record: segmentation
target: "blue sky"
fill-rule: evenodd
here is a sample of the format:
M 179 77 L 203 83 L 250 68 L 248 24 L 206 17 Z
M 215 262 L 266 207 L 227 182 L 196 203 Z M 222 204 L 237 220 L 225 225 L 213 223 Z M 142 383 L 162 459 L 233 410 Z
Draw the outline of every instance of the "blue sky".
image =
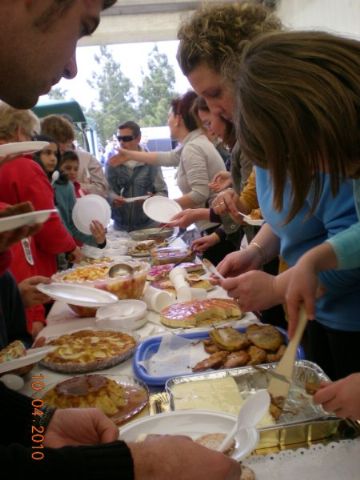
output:
M 93 90 L 87 85 L 87 79 L 91 79 L 91 73 L 97 65 L 94 60 L 94 54 L 99 52 L 99 47 L 79 47 L 77 50 L 78 75 L 75 79 L 69 80 L 62 79 L 58 85 L 63 89 L 67 90 L 69 98 L 73 98 L 86 107 L 90 107 L 91 102 L 95 100 Z M 123 73 L 131 80 L 134 85 L 139 85 L 141 78 L 141 69 L 146 70 L 148 55 L 155 44 L 151 43 L 122 44 L 109 46 L 109 50 L 113 53 L 114 57 L 121 65 Z M 167 54 L 170 63 L 174 68 L 176 76 L 176 83 L 175 88 L 178 93 L 185 93 L 190 87 L 188 82 L 179 69 L 176 59 L 177 41 L 169 41 L 167 42 L 157 42 L 156 44 L 160 52 Z

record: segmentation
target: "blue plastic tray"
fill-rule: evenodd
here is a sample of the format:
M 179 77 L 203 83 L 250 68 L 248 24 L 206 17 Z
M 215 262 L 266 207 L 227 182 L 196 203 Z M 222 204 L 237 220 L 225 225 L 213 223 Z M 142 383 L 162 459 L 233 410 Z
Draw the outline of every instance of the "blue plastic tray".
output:
M 150 386 L 164 386 L 167 380 L 174 377 L 173 375 L 169 376 L 156 377 L 149 375 L 143 366 L 138 363 L 150 359 L 158 350 L 163 336 L 157 336 L 145 340 L 138 345 L 133 358 L 133 370 L 137 378 L 138 378 Z M 209 337 L 208 331 L 201 332 L 183 333 L 179 335 L 185 338 L 192 339 L 204 339 Z M 300 346 L 297 351 L 297 360 L 304 360 L 305 358 L 303 350 Z M 287 341 L 287 332 L 280 328 L 276 327 L 280 331 Z M 240 327 L 235 329 L 240 332 L 245 332 L 246 328 Z M 185 373 L 178 375 L 184 375 Z

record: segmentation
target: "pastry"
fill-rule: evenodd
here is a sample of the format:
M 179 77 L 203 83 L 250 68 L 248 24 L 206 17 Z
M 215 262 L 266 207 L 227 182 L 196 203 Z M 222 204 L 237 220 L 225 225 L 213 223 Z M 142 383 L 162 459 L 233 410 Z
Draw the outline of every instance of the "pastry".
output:
M 274 352 L 278 350 L 280 346 L 284 343 L 284 339 L 278 329 L 271 325 L 250 325 L 246 331 L 248 337 L 251 342 L 257 347 L 261 349 Z
M 161 311 L 160 319 L 163 324 L 170 327 L 179 328 L 190 328 L 241 318 L 242 314 L 236 302 L 230 299 L 216 298 L 200 300 L 194 300 L 180 303 L 176 303 L 167 307 Z
M 142 410 L 148 402 L 148 390 L 141 385 L 129 383 L 124 378 L 124 382 L 116 380 L 104 375 L 95 374 L 73 377 L 59 383 L 46 392 L 42 399 L 46 403 L 56 408 L 99 408 L 116 423 L 120 424 Z
M 225 327 L 221 328 L 216 328 L 209 333 L 210 336 L 214 343 L 223 350 L 227 351 L 232 352 L 244 349 L 248 347 L 250 343 L 248 338 L 246 334 L 238 332 L 238 331 L 231 327 Z
M 43 397 L 44 402 L 55 408 L 86 408 L 95 407 L 100 409 L 108 416 L 114 415 L 119 409 L 125 405 L 124 391 L 123 387 L 113 380 L 101 375 L 92 374 L 70 378 L 58 384 L 49 390 Z
M 131 255 L 140 255 L 138 254 L 150 255 L 150 250 L 156 246 L 157 245 L 155 240 L 145 240 L 140 242 L 139 242 L 134 246 L 128 249 L 128 253 Z
M 122 332 L 101 330 L 97 331 L 89 330 L 82 330 L 69 334 L 65 334 L 48 343 L 59 347 L 47 355 L 40 363 L 49 369 L 66 373 L 79 372 L 88 372 L 111 367 L 119 363 L 130 356 L 136 345 L 136 340 L 131 336 Z
M 194 258 L 194 252 L 190 249 L 183 249 L 168 247 L 158 248 L 151 250 L 151 256 L 153 265 L 159 265 L 171 263 L 187 262 L 191 262 Z

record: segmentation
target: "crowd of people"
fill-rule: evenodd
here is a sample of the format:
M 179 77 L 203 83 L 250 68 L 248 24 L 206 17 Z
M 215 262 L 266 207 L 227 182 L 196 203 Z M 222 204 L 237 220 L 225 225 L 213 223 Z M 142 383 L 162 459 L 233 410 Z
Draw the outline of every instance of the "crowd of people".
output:
M 179 28 L 178 63 L 194 89 L 171 101 L 168 120 L 171 135 L 181 146 L 170 152 L 147 152 L 141 145 L 141 128 L 130 119 L 117 127 L 118 148 L 107 161 L 105 171 L 95 157 L 74 146 L 75 132 L 71 119 L 55 114 L 40 120 L 28 109 L 62 77 L 73 78 L 77 73 L 75 50 L 78 39 L 96 30 L 102 10 L 114 4 L 116 0 L 47 0 L 40 2 L 19 0 L 0 3 L 0 143 L 43 140 L 49 144 L 32 157 L 26 155 L 0 158 L 0 185 L 1 217 L 24 211 L 59 208 L 60 216 L 54 214 L 42 225 L 27 226 L 0 233 L 0 348 L 19 338 L 29 347 L 45 323 L 50 299 L 36 290 L 37 283 L 48 282 L 61 263 L 77 262 L 81 257 L 80 246 L 84 243 L 105 248 L 107 227 L 93 220 L 90 236 L 78 232 L 70 216 L 77 198 L 94 192 L 110 202 L 115 228 L 127 231 L 155 226 L 142 212 L 142 201 L 129 203 L 126 198 L 168 194 L 160 166 L 176 166 L 180 197 L 175 199 L 183 210 L 170 223 L 183 228 L 195 222 L 200 236 L 191 246 L 216 264 L 224 278 L 220 284 L 245 310 L 260 311 L 284 304 L 291 337 L 303 304 L 309 320 L 303 342 L 306 358 L 320 365 L 333 382 L 322 385 L 313 400 L 340 417 L 360 419 L 360 379 L 358 301 L 360 290 L 359 230 L 360 86 L 360 42 L 324 32 L 285 31 L 279 19 L 259 3 L 243 1 L 199 7 Z M 1 458 L 3 472 L 12 472 L 16 479 L 35 473 L 38 478 L 78 478 L 169 479 L 239 480 L 242 466 L 222 453 L 212 451 L 183 436 L 149 436 L 143 443 L 126 443 L 118 440 L 118 427 L 97 409 L 52 409 L 46 406 L 35 419 L 31 399 L 11 390 L 0 381 Z M 32 461 L 30 440 L 33 425 L 44 432 L 44 459 Z M 243 215 L 259 208 L 265 223 L 261 228 L 250 230 L 244 226 Z M 286 266 L 270 275 L 265 266 L 280 259 Z M 246 235 L 245 248 L 239 246 Z

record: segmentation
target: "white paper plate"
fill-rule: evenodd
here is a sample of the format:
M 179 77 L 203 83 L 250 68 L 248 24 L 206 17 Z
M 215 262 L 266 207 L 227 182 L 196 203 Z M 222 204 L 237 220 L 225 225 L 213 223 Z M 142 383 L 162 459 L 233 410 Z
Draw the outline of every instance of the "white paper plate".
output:
M 44 148 L 49 145 L 49 142 L 41 141 L 28 141 L 24 142 L 9 143 L 0 145 L 0 157 L 10 155 L 30 154 L 43 149 Z
M 145 200 L 149 198 L 149 195 L 143 195 L 145 196 L 141 196 L 125 198 L 124 197 L 125 203 L 130 203 L 138 201 Z
M 228 433 L 233 427 L 236 421 L 236 417 L 232 415 L 202 410 L 187 410 L 189 411 L 172 412 L 161 414 L 136 420 L 120 428 L 120 439 L 129 442 L 133 442 L 137 440 L 141 434 L 150 434 L 185 435 L 195 439 L 207 433 Z M 259 434 L 255 428 L 240 430 L 235 439 L 236 443 L 235 449 L 231 457 L 238 461 L 246 457 L 255 449 L 259 439 Z
M 90 225 L 93 220 L 98 220 L 105 228 L 109 224 L 111 217 L 111 208 L 107 201 L 101 196 L 93 194 L 83 196 L 77 200 L 73 209 L 72 216 L 75 225 L 78 230 L 86 234 L 91 234 Z
M 146 215 L 153 220 L 162 223 L 167 223 L 178 213 L 182 211 L 181 206 L 174 200 L 161 196 L 152 196 L 145 201 L 143 205 L 143 210 Z
M 15 229 L 26 225 L 30 226 L 38 223 L 40 224 L 45 222 L 49 217 L 51 213 L 58 213 L 57 209 L 50 209 L 48 210 L 42 210 L 29 212 L 27 213 L 0 218 L 0 232 L 2 232 Z
M 265 222 L 264 219 L 253 219 L 249 216 L 244 216 L 243 219 L 247 224 L 254 226 L 261 226 Z
M 55 300 L 62 301 L 69 304 L 77 306 L 92 307 L 96 308 L 109 305 L 118 302 L 117 296 L 103 290 L 91 287 L 81 285 L 60 283 L 52 283 L 48 284 L 38 284 L 37 289 Z
M 0 363 L 0 374 L 6 372 L 32 364 L 38 362 L 48 354 L 58 347 L 52 346 L 47 346 L 45 347 L 35 348 L 28 350 L 26 355 L 6 362 Z

